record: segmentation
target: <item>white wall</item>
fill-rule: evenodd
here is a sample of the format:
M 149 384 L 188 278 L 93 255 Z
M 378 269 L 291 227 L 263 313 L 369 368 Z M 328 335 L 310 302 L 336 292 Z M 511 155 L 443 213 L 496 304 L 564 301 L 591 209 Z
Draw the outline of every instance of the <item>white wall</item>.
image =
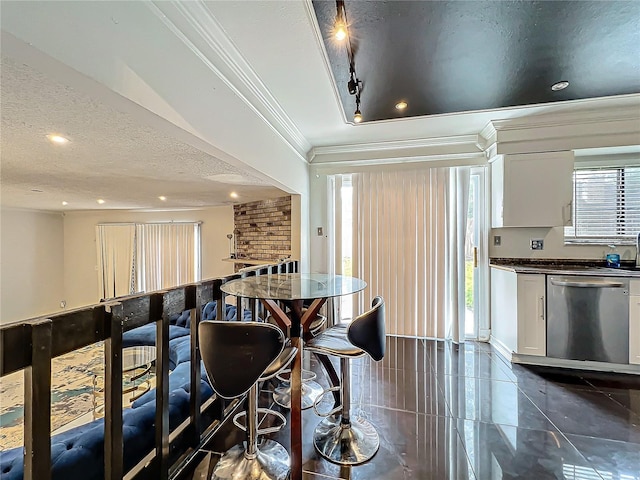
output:
M 63 237 L 63 218 L 61 214 L 9 209 L 3 209 L 0 213 L 0 323 L 7 323 L 12 321 L 34 317 L 60 311 L 60 302 L 63 298 L 63 260 L 64 256 Z
M 309 206 L 309 223 L 310 267 L 309 271 L 315 273 L 324 273 L 328 272 L 328 247 L 329 221 L 327 208 L 328 178 L 326 174 L 316 174 L 312 167 L 312 172 L 310 176 L 310 197 L 312 200 Z M 323 235 L 317 235 L 317 227 L 322 227 L 323 231 Z
M 227 234 L 233 232 L 233 208 L 228 206 L 194 210 L 163 212 L 92 211 L 66 213 L 64 221 L 64 294 L 68 309 L 95 303 L 99 300 L 95 226 L 100 223 L 131 222 L 202 221 L 201 231 L 202 249 L 202 278 L 204 279 L 233 274 L 233 264 L 220 261 L 229 255 L 229 248 Z

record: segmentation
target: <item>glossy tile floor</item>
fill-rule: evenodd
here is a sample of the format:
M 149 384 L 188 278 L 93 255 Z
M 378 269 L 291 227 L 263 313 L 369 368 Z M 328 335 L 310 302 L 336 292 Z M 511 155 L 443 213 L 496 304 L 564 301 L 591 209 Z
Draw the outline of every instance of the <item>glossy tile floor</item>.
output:
M 315 452 L 312 442 L 313 429 L 320 420 L 311 409 L 303 412 L 304 466 L 305 478 L 311 480 L 349 479 L 355 480 L 430 479 L 597 479 L 640 480 L 640 377 L 547 369 L 542 371 L 509 364 L 487 344 L 469 342 L 460 346 L 446 342 L 388 336 L 387 355 L 378 364 L 366 357 L 352 361 L 352 408 L 375 424 L 381 439 L 380 450 L 370 462 L 356 467 L 342 467 L 327 462 Z M 208 449 L 213 452 L 220 452 L 243 438 L 241 432 L 230 425 Z M 264 385 L 260 404 L 272 405 L 269 385 Z M 288 434 L 284 429 L 274 437 L 288 448 Z M 313 360 L 312 367 L 319 371 Z

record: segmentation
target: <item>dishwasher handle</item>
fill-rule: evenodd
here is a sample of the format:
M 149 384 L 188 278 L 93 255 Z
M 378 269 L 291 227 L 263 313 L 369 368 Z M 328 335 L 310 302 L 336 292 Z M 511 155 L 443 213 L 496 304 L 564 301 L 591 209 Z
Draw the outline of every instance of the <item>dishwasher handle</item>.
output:
M 626 287 L 624 282 L 607 279 L 586 279 L 582 280 L 571 278 L 551 278 L 551 284 L 557 286 L 585 288 L 617 288 Z

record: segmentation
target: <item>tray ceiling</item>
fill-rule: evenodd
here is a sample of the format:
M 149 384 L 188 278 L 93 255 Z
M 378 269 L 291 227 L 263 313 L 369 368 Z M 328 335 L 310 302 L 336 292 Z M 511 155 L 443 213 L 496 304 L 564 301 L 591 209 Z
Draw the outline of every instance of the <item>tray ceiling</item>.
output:
M 344 4 L 357 76 L 362 82 L 361 109 L 364 122 L 397 118 L 483 110 L 627 94 L 640 92 L 640 1 L 482 1 L 470 2 L 448 1 L 372 1 L 346 0 Z M 349 63 L 344 42 L 338 42 L 332 35 L 336 14 L 336 1 L 313 1 L 313 6 L 336 84 L 347 119 L 353 118 L 356 98 L 348 93 Z M 554 92 L 550 86 L 562 80 L 570 82 L 568 88 Z M 401 100 L 408 102 L 408 108 L 400 112 L 394 106 Z

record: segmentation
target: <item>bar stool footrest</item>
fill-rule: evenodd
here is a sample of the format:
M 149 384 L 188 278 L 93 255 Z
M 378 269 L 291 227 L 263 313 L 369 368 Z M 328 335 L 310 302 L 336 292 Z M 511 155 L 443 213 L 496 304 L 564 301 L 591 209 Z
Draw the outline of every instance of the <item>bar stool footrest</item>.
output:
M 263 415 L 263 422 L 267 415 L 274 415 L 279 423 L 271 427 L 259 428 L 259 424 L 256 433 L 258 436 L 267 434 L 276 433 L 286 426 L 287 422 L 285 417 L 277 411 L 265 408 L 257 408 L 257 413 Z M 244 424 L 239 421 L 241 417 L 246 417 L 247 413 L 248 412 L 244 411 L 236 414 L 233 418 L 233 423 L 240 429 L 246 432 L 246 418 Z
M 328 417 L 336 414 L 342 411 L 342 386 L 335 386 L 324 389 L 320 396 L 316 399 L 313 405 L 314 412 L 321 417 Z M 334 409 L 326 413 L 320 412 L 317 407 L 328 393 L 336 392 L 336 391 L 340 392 L 341 396 L 341 400 L 340 404 L 334 407 Z
M 290 379 L 291 369 L 284 369 L 276 374 L 276 377 L 280 382 L 288 384 L 290 383 Z M 316 379 L 317 377 L 316 373 L 310 370 L 302 369 L 301 374 L 302 383 L 310 382 Z

